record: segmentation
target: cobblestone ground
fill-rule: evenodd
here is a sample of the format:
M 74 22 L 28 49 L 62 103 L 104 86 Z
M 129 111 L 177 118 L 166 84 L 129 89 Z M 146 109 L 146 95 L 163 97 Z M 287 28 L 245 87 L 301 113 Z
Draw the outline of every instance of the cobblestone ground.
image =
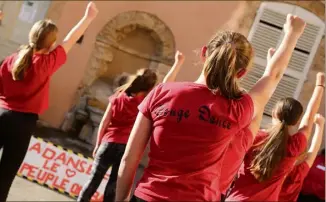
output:
M 51 190 L 36 184 L 28 181 L 28 180 L 18 177 L 16 177 L 14 182 L 11 188 L 7 201 L 74 201 L 74 200 L 70 198 Z

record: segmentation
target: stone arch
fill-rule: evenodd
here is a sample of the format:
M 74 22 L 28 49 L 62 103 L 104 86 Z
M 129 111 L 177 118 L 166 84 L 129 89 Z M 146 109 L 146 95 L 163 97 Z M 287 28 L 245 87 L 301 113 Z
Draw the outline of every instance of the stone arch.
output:
M 105 71 L 107 64 L 113 61 L 114 59 L 113 49 L 117 49 L 126 51 L 130 54 L 136 54 L 129 50 L 123 50 L 125 49 L 118 44 L 123 39 L 132 31 L 137 28 L 142 28 L 148 30 L 153 39 L 158 43 L 160 48 L 151 56 L 143 54 L 137 55 L 156 64 L 152 67 L 162 67 L 166 69 L 166 66 L 172 65 L 174 61 L 174 55 L 176 50 L 174 37 L 172 32 L 166 24 L 156 16 L 153 14 L 141 11 L 127 11 L 119 14 L 110 20 L 102 29 L 96 37 L 95 46 L 92 53 L 82 84 L 79 89 L 80 91 L 78 94 L 82 93 L 89 85 Z

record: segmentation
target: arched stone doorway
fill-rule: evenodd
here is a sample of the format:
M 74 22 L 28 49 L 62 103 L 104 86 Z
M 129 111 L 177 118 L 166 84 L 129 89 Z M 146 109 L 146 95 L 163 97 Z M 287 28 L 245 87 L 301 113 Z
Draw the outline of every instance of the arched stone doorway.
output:
M 165 75 L 174 61 L 174 55 L 176 50 L 174 37 L 168 26 L 156 16 L 147 12 L 137 11 L 130 11 L 128 12 L 120 13 L 108 22 L 99 33 L 96 38 L 94 49 L 89 60 L 87 69 L 77 94 L 80 99 L 76 101 L 76 106 L 68 113 L 62 127 L 64 131 L 75 130 L 79 137 L 91 143 L 94 143 L 97 131 L 98 125 L 101 119 L 108 101 L 108 96 L 114 92 L 116 78 L 123 73 L 128 74 L 134 73 L 141 68 L 152 68 L 156 70 L 160 78 Z
M 116 68 L 115 73 L 120 70 L 126 70 L 126 67 L 122 67 L 117 63 L 120 58 L 117 58 L 117 53 L 122 52 L 140 59 L 150 61 L 149 68 L 157 68 L 159 72 L 161 66 L 168 66 L 172 64 L 174 60 L 175 46 L 174 36 L 169 28 L 156 16 L 147 12 L 137 11 L 128 11 L 130 12 L 121 13 L 109 21 L 103 28 L 97 36 L 94 49 L 83 80 L 81 89 L 84 89 L 91 85 L 96 79 L 100 77 L 108 71 L 108 68 Z M 148 35 L 147 39 L 148 39 L 155 43 L 154 52 L 152 55 L 147 52 L 154 47 L 139 47 L 139 44 L 131 44 L 135 41 L 130 40 L 130 38 L 136 38 L 137 34 L 144 39 L 145 39 L 144 35 Z M 153 44 L 148 43 L 144 45 L 151 46 Z M 112 66 L 113 63 L 120 66 Z

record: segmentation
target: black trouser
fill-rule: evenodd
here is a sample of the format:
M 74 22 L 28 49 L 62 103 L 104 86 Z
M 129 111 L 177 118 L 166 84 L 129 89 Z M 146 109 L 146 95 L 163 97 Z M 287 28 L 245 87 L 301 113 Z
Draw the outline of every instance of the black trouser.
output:
M 9 192 L 12 183 L 27 152 L 31 137 L 36 127 L 36 123 L 38 119 L 38 114 L 24 113 L 7 110 L 0 108 L 0 150 L 2 147 L 3 151 L 2 156 L 0 162 L 0 202 L 5 202 Z
M 101 183 L 106 173 L 112 164 L 112 168 L 108 183 L 107 183 L 104 194 L 104 202 L 114 201 L 115 194 L 116 184 L 118 173 L 118 171 L 122 157 L 124 153 L 126 145 L 125 144 L 109 143 L 102 143 L 98 149 L 92 167 L 91 176 L 88 182 L 84 186 L 79 195 L 78 201 L 85 202 L 89 202 Z

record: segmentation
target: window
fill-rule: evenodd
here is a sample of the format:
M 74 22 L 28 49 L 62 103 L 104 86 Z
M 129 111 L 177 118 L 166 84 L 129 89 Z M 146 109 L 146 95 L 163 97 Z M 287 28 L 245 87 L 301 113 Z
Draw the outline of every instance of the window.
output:
M 310 67 L 313 61 L 317 49 L 324 32 L 325 27 L 324 22 L 312 13 L 298 6 L 284 3 L 266 2 L 261 4 L 249 34 L 248 38 L 255 50 L 255 55 L 253 67 L 244 78 L 241 82 L 243 87 L 248 91 L 262 75 L 266 66 L 266 57 L 268 49 L 272 47 L 277 48 L 280 44 L 284 34 L 282 30 L 288 13 L 291 13 L 304 19 L 307 24 L 304 32 L 298 42 L 291 59 L 288 67 L 284 75 L 272 97 L 266 106 L 265 111 L 265 115 L 271 116 L 272 109 L 279 98 L 290 97 L 298 98 Z

